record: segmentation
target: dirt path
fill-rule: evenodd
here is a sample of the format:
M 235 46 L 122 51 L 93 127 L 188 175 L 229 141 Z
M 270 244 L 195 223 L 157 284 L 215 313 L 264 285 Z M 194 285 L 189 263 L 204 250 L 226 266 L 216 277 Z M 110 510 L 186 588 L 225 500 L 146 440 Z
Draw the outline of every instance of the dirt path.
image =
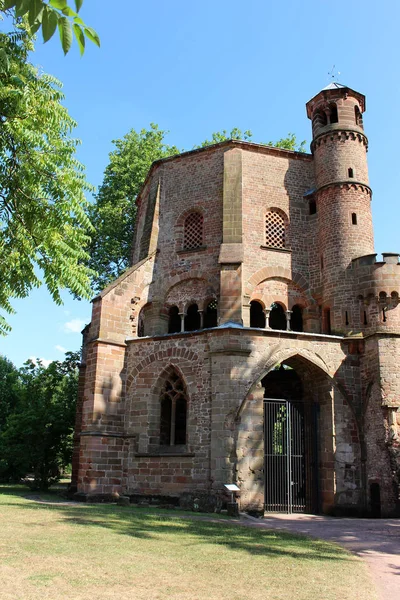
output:
M 277 529 L 295 532 L 338 543 L 366 561 L 376 586 L 379 600 L 400 600 L 400 519 L 362 519 L 340 518 L 299 514 L 295 515 L 283 515 L 269 515 L 262 519 L 257 519 L 242 515 L 243 522 L 247 522 L 247 526 L 264 529 Z

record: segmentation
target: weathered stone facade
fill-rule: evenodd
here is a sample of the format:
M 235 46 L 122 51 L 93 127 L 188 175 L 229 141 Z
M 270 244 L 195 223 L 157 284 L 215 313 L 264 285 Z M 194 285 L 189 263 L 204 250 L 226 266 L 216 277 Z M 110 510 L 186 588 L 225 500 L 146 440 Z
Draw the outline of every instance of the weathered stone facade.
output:
M 331 84 L 307 103 L 307 113 L 313 124 L 312 154 L 304 154 L 238 141 L 229 141 L 153 163 L 139 198 L 131 268 L 93 301 L 92 323 L 85 329 L 72 484 L 80 494 L 105 497 L 118 494 L 144 496 L 206 498 L 210 506 L 218 505 L 225 483 L 238 483 L 242 508 L 262 510 L 266 502 L 266 487 L 275 485 L 267 460 L 265 407 L 272 397 L 300 407 L 302 461 L 298 480 L 291 472 L 289 510 L 348 511 L 390 515 L 399 510 L 400 354 L 400 267 L 397 254 L 383 254 L 382 262 L 375 261 L 367 164 L 367 140 L 363 128 L 364 96 L 340 84 Z M 273 460 L 284 461 L 282 427 L 288 427 L 287 412 L 273 423 Z

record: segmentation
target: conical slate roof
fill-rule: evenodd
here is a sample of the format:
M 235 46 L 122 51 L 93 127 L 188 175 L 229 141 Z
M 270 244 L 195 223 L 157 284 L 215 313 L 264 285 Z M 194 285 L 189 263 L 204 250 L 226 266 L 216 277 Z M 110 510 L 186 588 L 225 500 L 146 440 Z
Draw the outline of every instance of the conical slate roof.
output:
M 341 88 L 345 88 L 348 87 L 338 82 L 333 81 L 325 87 L 320 91 L 335 89 Z

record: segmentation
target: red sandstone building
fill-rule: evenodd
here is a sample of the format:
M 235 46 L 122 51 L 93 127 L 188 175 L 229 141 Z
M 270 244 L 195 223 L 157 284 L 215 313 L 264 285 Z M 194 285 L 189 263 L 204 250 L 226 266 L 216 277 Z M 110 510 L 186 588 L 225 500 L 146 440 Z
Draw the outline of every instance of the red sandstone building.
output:
M 400 268 L 397 254 L 387 253 L 378 261 L 374 249 L 366 152 L 368 143 L 363 127 L 364 95 L 334 82 L 307 102 L 307 114 L 312 122 L 312 155 L 231 140 L 153 163 L 137 202 L 138 209 L 131 268 L 94 300 L 92 322 L 85 330 L 73 479 L 77 492 L 91 496 L 123 494 L 139 497 L 184 497 L 188 503 L 205 499 L 212 506 L 228 482 L 240 486 L 241 508 L 275 511 L 330 512 L 336 510 L 394 514 L 399 503 L 400 309 Z

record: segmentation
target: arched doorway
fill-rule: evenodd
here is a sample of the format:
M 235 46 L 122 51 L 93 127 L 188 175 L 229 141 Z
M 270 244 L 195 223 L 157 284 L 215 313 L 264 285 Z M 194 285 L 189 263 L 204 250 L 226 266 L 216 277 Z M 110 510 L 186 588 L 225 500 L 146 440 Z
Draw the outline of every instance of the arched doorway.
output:
M 320 505 L 318 463 L 318 415 L 319 405 L 306 397 L 302 379 L 294 369 L 285 363 L 267 374 L 261 383 L 264 389 L 264 447 L 265 511 L 270 512 L 295 512 L 318 513 Z

